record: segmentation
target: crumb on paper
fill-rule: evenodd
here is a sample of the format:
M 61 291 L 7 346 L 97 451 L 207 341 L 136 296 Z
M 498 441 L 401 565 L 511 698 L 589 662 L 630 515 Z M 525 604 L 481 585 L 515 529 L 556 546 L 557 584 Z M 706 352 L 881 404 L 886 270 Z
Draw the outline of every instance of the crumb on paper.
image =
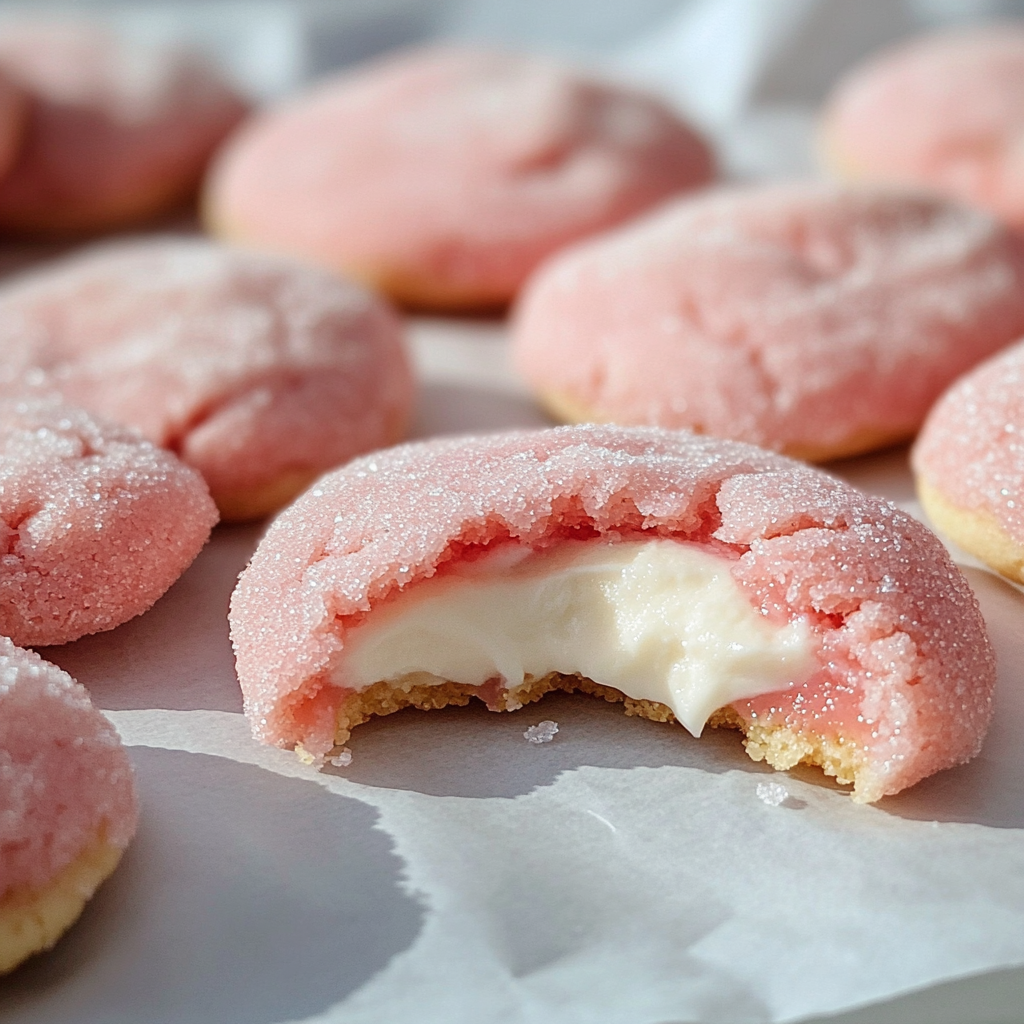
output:
M 559 728 L 556 722 L 550 720 L 546 720 L 526 729 L 523 735 L 526 740 L 532 744 L 538 744 L 547 743 L 552 741 Z
M 758 798 L 768 806 L 778 807 L 788 799 L 789 793 L 785 786 L 775 782 L 760 782 L 756 788 L 756 793 Z
M 341 768 L 348 767 L 352 762 L 353 756 L 350 748 L 344 747 L 334 755 L 328 758 L 328 763 L 335 767 Z
M 294 751 L 301 763 L 307 765 L 318 765 L 322 763 L 322 759 L 308 751 L 300 744 L 296 744 Z

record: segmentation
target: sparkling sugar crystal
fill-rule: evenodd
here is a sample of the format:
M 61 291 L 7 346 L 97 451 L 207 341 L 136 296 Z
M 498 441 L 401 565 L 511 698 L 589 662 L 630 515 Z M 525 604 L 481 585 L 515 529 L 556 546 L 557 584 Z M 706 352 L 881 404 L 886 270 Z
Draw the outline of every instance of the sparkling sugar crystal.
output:
M 348 767 L 352 762 L 353 756 L 350 748 L 344 747 L 336 754 L 328 759 L 329 763 L 335 767 L 341 768 Z
M 757 784 L 756 791 L 757 797 L 764 803 L 770 806 L 776 807 L 784 803 L 789 796 L 789 792 L 783 785 L 773 782 L 762 782 Z
M 555 735 L 559 730 L 558 724 L 550 720 L 545 720 L 534 726 L 530 726 L 523 734 L 524 738 L 531 744 L 539 744 L 548 743 L 553 740 Z

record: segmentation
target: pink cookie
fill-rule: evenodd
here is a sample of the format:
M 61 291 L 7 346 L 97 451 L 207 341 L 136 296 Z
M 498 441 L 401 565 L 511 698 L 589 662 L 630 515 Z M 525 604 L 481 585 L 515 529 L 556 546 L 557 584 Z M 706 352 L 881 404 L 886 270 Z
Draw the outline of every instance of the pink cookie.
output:
M 557 255 L 533 277 L 518 306 L 513 333 L 514 363 L 557 417 L 569 421 L 606 421 L 681 427 L 755 443 L 812 461 L 848 456 L 908 438 L 917 430 L 933 400 L 956 376 L 1024 332 L 1024 245 L 985 214 L 913 194 L 792 183 L 727 189 L 676 203 L 635 224 Z
M 212 150 L 245 113 L 245 104 L 216 71 L 195 53 L 134 44 L 88 22 L 17 18 L 0 24 L 0 65 L 31 97 L 26 131 L 16 166 L 0 183 L 0 230 L 25 234 L 57 235 L 99 231 L 145 221 L 187 199 L 196 187 Z
M 137 807 L 132 770 L 114 728 L 92 705 L 85 690 L 63 671 L 0 636 L 0 912 L 0 974 L 10 970 L 31 954 L 50 947 L 76 918 L 99 884 L 113 871 L 136 829 Z
M 233 140 L 216 164 L 205 198 L 209 224 L 227 239 L 304 256 L 372 283 L 403 303 L 430 308 L 475 308 L 506 305 L 541 258 L 573 240 L 623 221 L 671 194 L 706 183 L 714 174 L 711 153 L 697 135 L 654 99 L 617 86 L 595 82 L 542 58 L 450 46 L 406 53 L 338 77 L 254 121 Z
M 933 408 L 913 450 L 912 459 L 921 503 L 939 531 L 1001 573 L 1024 584 L 1024 340 L 980 366 L 953 385 Z
M 409 444 L 366 457 L 322 479 L 274 522 L 234 591 L 230 619 L 247 714 L 259 739 L 322 757 L 368 717 L 412 705 L 429 709 L 480 697 L 494 710 L 511 710 L 553 689 L 580 689 L 626 703 L 628 713 L 680 721 L 697 734 L 704 723 L 742 729 L 750 755 L 784 770 L 806 761 L 855 786 L 856 799 L 873 801 L 977 753 L 991 713 L 994 660 L 976 600 L 935 536 L 902 512 L 817 471 L 747 445 L 661 429 L 586 426 Z M 593 650 L 620 643 L 598 672 Z M 549 661 L 531 660 L 550 637 Z M 377 677 L 381 657 L 392 667 Z
M 0 397 L 0 633 L 23 645 L 61 644 L 86 634 L 111 629 L 148 609 L 188 567 L 205 543 L 218 515 L 201 476 L 174 457 L 120 427 L 94 421 L 88 414 L 52 399 Z
M 256 519 L 281 506 L 322 472 L 368 449 L 395 442 L 402 434 L 412 401 L 413 386 L 398 319 L 382 301 L 329 273 L 283 258 L 236 251 L 197 238 L 155 238 L 97 247 L 34 272 L 0 290 L 0 379 L 40 376 L 69 400 L 109 419 L 134 427 L 155 443 L 171 449 L 203 474 L 225 519 Z
M 1016 227 L 1024 229 L 1024 21 L 939 33 L 885 51 L 841 80 L 828 103 L 822 122 L 822 155 L 827 165 L 844 178 L 919 185 L 985 208 Z

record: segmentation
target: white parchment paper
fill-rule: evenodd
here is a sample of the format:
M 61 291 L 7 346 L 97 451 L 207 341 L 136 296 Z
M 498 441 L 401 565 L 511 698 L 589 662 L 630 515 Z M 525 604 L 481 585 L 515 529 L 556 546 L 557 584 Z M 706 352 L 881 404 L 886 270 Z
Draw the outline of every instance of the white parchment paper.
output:
M 858 806 L 814 770 L 776 774 L 747 760 L 735 733 L 711 733 L 696 742 L 681 729 L 625 717 L 618 706 L 560 694 L 509 716 L 475 708 L 403 713 L 359 727 L 349 768 L 317 771 L 249 739 L 233 673 L 224 615 L 231 587 L 260 533 L 251 528 L 221 528 L 196 564 L 152 612 L 112 632 L 43 652 L 87 683 L 131 747 L 143 797 L 143 829 L 121 868 L 54 953 L 31 963 L 0 986 L 0 1017 L 6 1022 L 141 1022 L 394 1024 L 648 1024 L 792 1021 L 839 1011 L 954 978 L 1024 964 L 1024 650 L 1024 595 L 986 572 L 968 569 L 996 643 L 1000 662 L 997 719 L 981 757 L 873 807 Z M 543 423 L 507 368 L 501 325 L 423 321 L 414 329 L 414 347 L 426 380 L 417 422 L 419 434 Z M 858 484 L 914 508 L 903 451 L 837 465 Z M 522 732 L 544 718 L 561 726 L 553 743 L 531 746 Z M 758 784 L 781 781 L 789 795 L 778 807 L 760 799 Z M 922 1020 L 988 1021 L 979 1013 Z M 912 1020 L 897 1014 L 860 1020 Z

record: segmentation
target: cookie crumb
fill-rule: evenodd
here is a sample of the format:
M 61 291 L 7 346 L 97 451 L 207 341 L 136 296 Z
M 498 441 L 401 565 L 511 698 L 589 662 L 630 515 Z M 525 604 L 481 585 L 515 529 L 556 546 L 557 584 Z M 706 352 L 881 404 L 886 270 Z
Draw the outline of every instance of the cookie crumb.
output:
M 551 742 L 556 734 L 559 730 L 558 724 L 550 720 L 545 720 L 534 726 L 530 726 L 523 734 L 524 738 L 532 744 L 541 744 Z
M 789 797 L 789 793 L 786 787 L 774 782 L 763 782 L 757 784 L 756 791 L 757 797 L 763 802 L 770 806 L 777 807 L 784 803 Z

